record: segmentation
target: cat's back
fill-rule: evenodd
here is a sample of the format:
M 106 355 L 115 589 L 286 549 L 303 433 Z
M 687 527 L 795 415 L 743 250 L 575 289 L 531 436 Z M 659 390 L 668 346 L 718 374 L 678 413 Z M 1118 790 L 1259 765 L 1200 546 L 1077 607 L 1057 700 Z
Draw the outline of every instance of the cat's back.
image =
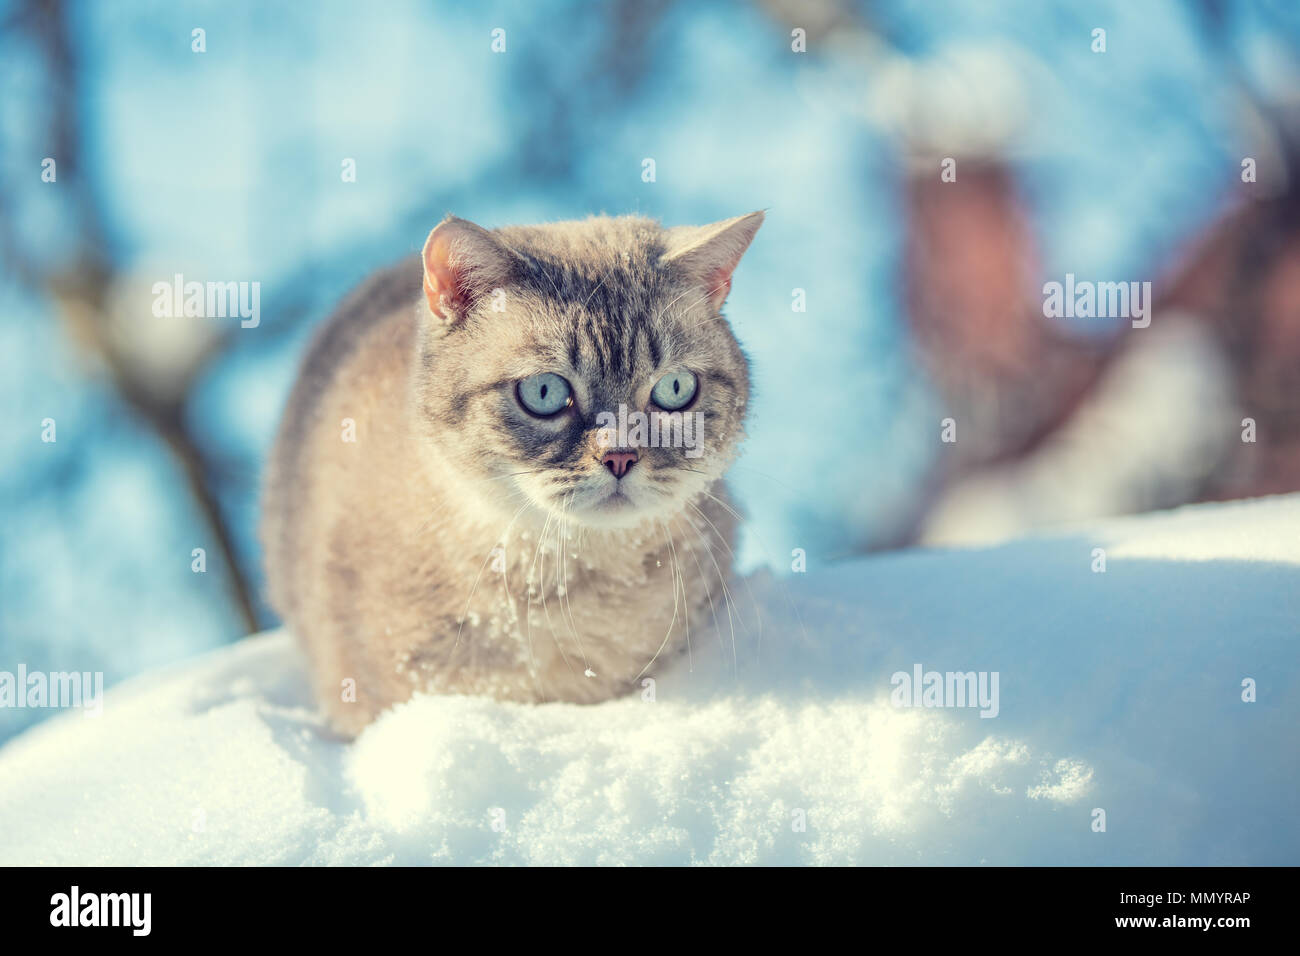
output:
M 283 617 L 293 610 L 292 569 L 299 563 L 311 532 L 305 517 L 314 511 L 312 499 L 320 495 L 319 481 L 334 470 L 328 458 L 343 444 L 341 417 L 360 418 L 377 404 L 390 400 L 406 369 L 414 338 L 422 271 L 418 256 L 375 273 L 351 292 L 315 333 L 307 349 L 288 400 L 270 456 L 263 498 L 262 538 L 271 603 Z

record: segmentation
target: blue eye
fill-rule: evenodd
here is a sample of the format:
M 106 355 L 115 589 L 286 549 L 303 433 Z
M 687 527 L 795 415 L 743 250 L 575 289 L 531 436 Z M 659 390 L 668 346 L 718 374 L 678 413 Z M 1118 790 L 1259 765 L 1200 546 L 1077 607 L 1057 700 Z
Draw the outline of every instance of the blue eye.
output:
M 651 397 L 654 403 L 661 408 L 668 411 L 680 410 L 691 403 L 697 391 L 697 379 L 693 373 L 685 369 L 681 369 L 663 376 L 652 390 Z
M 525 409 L 535 415 L 542 417 L 550 417 L 572 404 L 572 388 L 566 380 L 557 374 L 547 372 L 531 376 L 521 380 L 517 386 L 518 399 Z

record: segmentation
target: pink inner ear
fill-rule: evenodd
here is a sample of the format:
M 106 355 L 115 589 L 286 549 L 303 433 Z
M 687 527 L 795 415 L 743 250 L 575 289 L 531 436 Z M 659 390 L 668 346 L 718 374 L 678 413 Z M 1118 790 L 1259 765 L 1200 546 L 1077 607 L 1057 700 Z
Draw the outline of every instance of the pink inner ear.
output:
M 710 291 L 710 303 L 714 309 L 721 308 L 730 290 L 735 264 L 730 268 L 720 268 L 713 271 L 709 274 L 708 287 Z
M 424 288 L 430 309 L 442 318 L 448 318 L 441 306 L 445 296 L 456 302 L 461 298 L 461 291 L 457 285 L 455 272 L 448 261 L 450 249 L 450 244 L 446 236 L 430 235 L 423 252 L 424 276 Z

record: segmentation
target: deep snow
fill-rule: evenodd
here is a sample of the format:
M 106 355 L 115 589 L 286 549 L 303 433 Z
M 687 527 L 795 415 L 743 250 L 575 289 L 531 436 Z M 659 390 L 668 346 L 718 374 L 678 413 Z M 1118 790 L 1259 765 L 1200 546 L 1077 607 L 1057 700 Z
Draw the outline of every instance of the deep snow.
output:
M 1300 864 L 1295 795 L 1299 781 L 1300 494 L 1112 521 L 981 551 L 923 551 L 884 556 L 779 579 L 759 575 L 733 591 L 748 626 L 695 629 L 690 657 L 657 676 L 653 701 L 637 696 L 592 707 L 508 705 L 480 699 L 423 697 L 388 713 L 349 746 L 323 732 L 305 689 L 299 657 L 288 635 L 270 634 L 110 689 L 100 719 L 69 712 L 34 728 L 0 749 L 0 863 L 985 863 Z M 903 709 L 890 704 L 890 675 L 919 663 L 927 670 L 998 672 L 999 716 L 981 719 L 977 709 Z M 1256 681 L 1258 701 L 1242 701 L 1244 678 Z M 1093 832 L 1094 807 L 1106 810 L 1106 831 Z M 1093 572 L 1095 547 L 1106 550 L 1106 572 Z

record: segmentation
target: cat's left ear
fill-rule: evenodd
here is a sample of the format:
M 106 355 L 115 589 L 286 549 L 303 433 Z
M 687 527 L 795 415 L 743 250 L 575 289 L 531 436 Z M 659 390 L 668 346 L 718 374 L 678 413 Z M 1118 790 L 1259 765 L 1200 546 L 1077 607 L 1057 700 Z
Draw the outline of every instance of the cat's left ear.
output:
M 668 249 L 661 261 L 678 266 L 707 293 L 710 308 L 715 311 L 719 310 L 730 290 L 732 275 L 764 220 L 764 211 L 757 211 L 746 215 L 698 227 L 677 227 L 666 231 Z

